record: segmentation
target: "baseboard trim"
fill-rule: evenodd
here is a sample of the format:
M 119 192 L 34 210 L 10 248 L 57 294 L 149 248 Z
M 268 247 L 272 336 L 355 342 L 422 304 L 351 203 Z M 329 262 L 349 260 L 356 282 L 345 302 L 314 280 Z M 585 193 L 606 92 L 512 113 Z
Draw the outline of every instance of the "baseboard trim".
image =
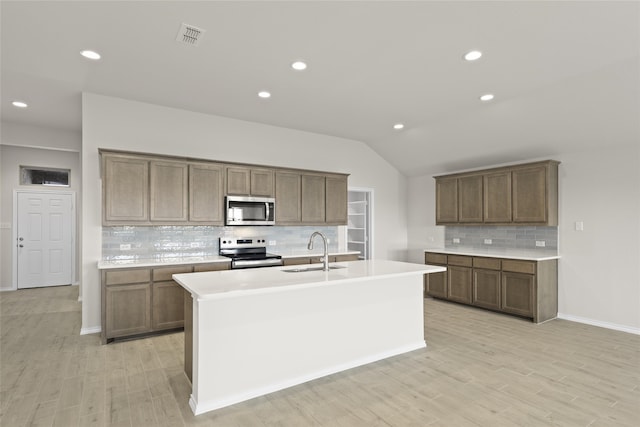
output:
M 100 326 L 95 326 L 97 327 L 81 328 L 80 335 L 84 335 L 91 334 L 100 333 L 102 330 Z
M 628 326 L 605 322 L 582 317 L 558 313 L 557 318 L 590 325 L 629 333 L 637 335 L 640 335 L 640 328 L 633 328 Z

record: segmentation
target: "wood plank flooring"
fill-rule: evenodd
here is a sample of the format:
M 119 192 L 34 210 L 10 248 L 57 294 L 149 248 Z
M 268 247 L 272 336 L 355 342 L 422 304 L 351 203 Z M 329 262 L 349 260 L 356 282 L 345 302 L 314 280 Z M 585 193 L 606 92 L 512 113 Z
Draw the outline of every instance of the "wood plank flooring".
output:
M 640 336 L 559 320 L 536 325 L 526 320 L 431 299 L 424 300 L 427 348 L 360 367 L 203 415 L 194 417 L 188 405 L 190 385 L 183 372 L 183 333 L 101 346 L 98 334 L 80 336 L 80 305 L 77 301 L 77 286 L 0 292 L 0 427 L 36 426 L 151 426 L 298 427 L 307 426 L 366 427 L 375 426 L 492 426 L 640 426 Z

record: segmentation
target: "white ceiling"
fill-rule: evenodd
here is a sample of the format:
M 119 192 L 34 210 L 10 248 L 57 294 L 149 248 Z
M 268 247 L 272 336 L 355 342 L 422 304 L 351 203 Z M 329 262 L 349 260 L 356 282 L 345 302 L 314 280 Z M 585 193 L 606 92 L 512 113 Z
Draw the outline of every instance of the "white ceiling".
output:
M 291 1 L 287 2 L 203 1 L 104 1 L 1 1 L 1 120 L 79 130 L 81 126 L 81 91 L 91 92 L 363 141 L 406 175 L 443 172 L 543 157 L 568 151 L 614 145 L 640 144 L 640 2 L 571 2 Z M 207 30 L 198 48 L 178 43 L 175 39 L 182 22 Z M 82 49 L 95 49 L 103 55 L 101 61 L 91 62 L 78 55 Z M 462 55 L 473 48 L 481 50 L 485 56 L 473 63 L 462 60 Z M 291 70 L 290 63 L 303 58 L 310 66 L 304 73 Z M 10 104 L 15 98 L 27 101 L 30 108 L 19 110 Z M 495 93 L 495 100 L 484 104 L 477 97 L 486 92 Z M 274 95 L 266 101 L 255 96 L 263 88 Z M 403 132 L 391 129 L 396 121 L 406 124 Z

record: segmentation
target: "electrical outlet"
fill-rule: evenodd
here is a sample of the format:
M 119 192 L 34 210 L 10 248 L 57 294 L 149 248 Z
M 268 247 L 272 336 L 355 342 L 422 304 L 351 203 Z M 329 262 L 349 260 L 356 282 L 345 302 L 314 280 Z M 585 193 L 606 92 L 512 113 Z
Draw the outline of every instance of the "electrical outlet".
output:
M 546 245 L 545 241 L 536 241 L 536 247 L 545 247 Z
M 458 238 L 453 238 L 453 242 L 454 244 L 458 244 L 460 243 L 460 239 Z
M 575 230 L 578 231 L 583 231 L 584 229 L 584 225 L 583 221 L 579 221 L 575 222 Z
M 197 242 L 191 242 L 190 245 L 191 248 L 197 248 L 199 247 L 199 243 Z
M 120 244 L 120 250 L 131 250 L 131 244 Z
M 484 239 L 484 244 L 489 245 L 493 244 L 492 243 L 492 239 Z
M 269 246 L 276 246 L 276 240 L 269 240 L 268 243 Z

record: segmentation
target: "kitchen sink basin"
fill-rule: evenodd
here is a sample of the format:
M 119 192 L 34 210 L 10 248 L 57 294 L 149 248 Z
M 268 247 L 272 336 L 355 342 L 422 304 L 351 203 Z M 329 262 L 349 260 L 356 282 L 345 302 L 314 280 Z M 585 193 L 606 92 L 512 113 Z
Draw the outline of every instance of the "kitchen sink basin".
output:
M 322 271 L 323 267 L 319 266 L 321 267 L 302 267 L 287 269 L 283 269 L 282 271 L 284 272 L 295 273 L 313 271 Z M 329 268 L 330 270 L 335 269 L 347 268 L 345 266 L 335 265 L 330 265 Z

